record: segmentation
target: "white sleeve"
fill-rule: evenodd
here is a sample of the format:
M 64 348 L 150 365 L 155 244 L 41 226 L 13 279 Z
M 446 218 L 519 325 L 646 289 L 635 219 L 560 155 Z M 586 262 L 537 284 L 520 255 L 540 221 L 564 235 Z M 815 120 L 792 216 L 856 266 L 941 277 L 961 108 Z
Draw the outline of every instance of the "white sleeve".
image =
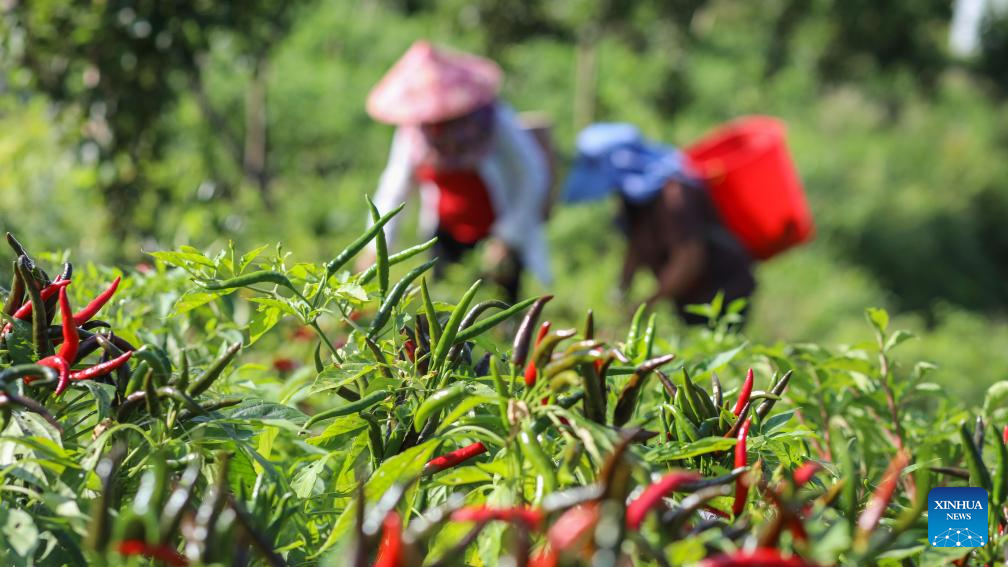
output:
M 394 135 L 387 164 L 380 178 L 378 188 L 374 197 L 374 202 L 379 211 L 383 215 L 407 200 L 410 194 L 416 187 L 411 160 L 409 142 L 407 136 L 398 128 Z M 391 219 L 384 227 L 386 238 L 390 247 L 395 240 L 402 218 L 402 212 Z M 375 247 L 372 241 L 371 248 Z
M 500 106 L 498 112 L 495 152 L 508 182 L 503 189 L 508 196 L 506 209 L 499 212 L 493 228 L 494 235 L 506 242 L 513 244 L 520 243 L 527 237 L 528 231 L 541 225 L 544 206 L 544 201 L 547 196 L 549 179 L 548 164 L 541 148 L 531 133 L 523 128 L 513 110 L 505 106 Z

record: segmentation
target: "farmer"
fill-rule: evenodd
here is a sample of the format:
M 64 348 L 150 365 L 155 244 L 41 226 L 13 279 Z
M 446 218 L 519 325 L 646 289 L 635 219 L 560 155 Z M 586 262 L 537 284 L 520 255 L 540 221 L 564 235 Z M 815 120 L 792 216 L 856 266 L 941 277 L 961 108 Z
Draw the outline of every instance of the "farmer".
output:
M 724 293 L 725 304 L 739 298 L 749 298 L 755 287 L 751 260 L 742 246 L 721 224 L 701 182 L 692 175 L 680 152 L 674 148 L 645 140 L 635 126 L 619 123 L 598 123 L 585 128 L 578 136 L 576 160 L 565 184 L 565 201 L 576 202 L 601 198 L 614 191 L 620 196 L 622 224 L 629 241 L 619 286 L 622 295 L 627 292 L 638 269 L 649 269 L 657 280 L 658 288 L 647 301 L 651 305 L 665 299 L 674 301 L 680 317 L 688 324 L 707 324 L 707 318 L 685 311 L 688 305 L 709 303 L 719 291 Z
M 439 238 L 432 253 L 440 259 L 436 273 L 443 272 L 445 263 L 455 263 L 481 243 L 485 265 L 511 301 L 517 297 L 522 270 L 526 268 L 544 282 L 551 280 L 542 226 L 549 181 L 548 159 L 535 137 L 520 124 L 514 111 L 498 97 L 502 72 L 496 64 L 482 57 L 445 50 L 420 40 L 413 45 L 372 90 L 367 101 L 367 111 L 376 120 L 397 126 L 388 160 L 375 197 L 376 206 L 384 213 L 404 201 L 417 188 L 421 198 L 421 227 Z M 399 225 L 398 217 L 386 225 L 386 236 L 391 243 Z

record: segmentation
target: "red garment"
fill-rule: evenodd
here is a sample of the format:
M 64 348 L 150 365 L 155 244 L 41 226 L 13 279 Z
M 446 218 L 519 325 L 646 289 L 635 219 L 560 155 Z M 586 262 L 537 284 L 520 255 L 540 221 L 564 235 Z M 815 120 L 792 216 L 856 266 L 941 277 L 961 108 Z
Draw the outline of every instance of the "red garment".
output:
M 421 181 L 435 184 L 439 191 L 438 208 L 439 230 L 446 232 L 462 244 L 474 244 L 488 236 L 495 220 L 495 216 L 488 189 L 477 172 L 472 170 L 459 170 L 439 171 L 429 166 L 419 166 L 416 172 L 417 178 Z

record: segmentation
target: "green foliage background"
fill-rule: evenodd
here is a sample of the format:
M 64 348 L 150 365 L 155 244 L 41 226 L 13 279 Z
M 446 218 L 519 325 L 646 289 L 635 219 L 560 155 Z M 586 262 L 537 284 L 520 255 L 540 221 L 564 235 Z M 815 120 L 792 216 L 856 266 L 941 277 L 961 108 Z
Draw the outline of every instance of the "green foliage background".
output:
M 143 253 L 185 245 L 218 248 L 233 240 L 244 250 L 273 240 L 321 261 L 365 223 L 362 195 L 373 190 L 392 132 L 368 119 L 362 105 L 368 89 L 414 39 L 422 37 L 495 57 L 507 70 L 506 98 L 521 110 L 541 110 L 554 117 L 557 146 L 568 155 L 577 127 L 586 119 L 635 121 L 652 137 L 685 145 L 718 124 L 745 113 L 773 114 L 788 121 L 791 145 L 817 219 L 817 241 L 759 267 L 760 288 L 747 334 L 759 341 L 853 342 L 862 336 L 864 307 L 878 304 L 899 313 L 896 324 L 919 335 L 900 351 L 910 359 L 925 358 L 940 363 L 934 378 L 952 395 L 976 402 L 988 384 L 1008 372 L 1008 353 L 992 347 L 1008 337 L 1005 320 L 1008 235 L 1000 226 L 1008 213 L 1007 112 L 1001 103 L 998 26 L 989 25 L 979 65 L 949 59 L 943 49 L 949 16 L 947 2 L 888 1 L 885 8 L 838 1 L 555 2 L 366 1 L 319 0 L 289 4 L 282 12 L 271 2 L 255 2 L 238 17 L 226 1 L 212 10 L 197 1 L 183 15 L 189 23 L 168 52 L 146 52 L 136 29 L 145 16 L 157 27 L 155 3 L 113 2 L 72 9 L 59 2 L 9 3 L 0 25 L 0 226 L 37 238 L 34 248 L 75 249 L 78 259 L 119 257 L 124 265 L 150 260 Z M 554 307 L 573 317 L 592 305 L 603 323 L 624 323 L 631 309 L 611 299 L 623 242 L 604 224 L 613 211 L 602 205 L 559 209 L 550 227 L 558 299 Z M 106 146 L 95 143 L 96 93 L 81 86 L 90 58 L 105 70 L 98 85 L 119 85 L 119 97 L 141 103 L 143 133 Z M 232 145 L 246 139 L 249 93 L 258 84 L 265 94 L 266 170 L 249 172 Z M 597 77 L 592 88 L 578 87 L 578 53 L 594 45 Z M 57 97 L 38 72 L 61 57 L 71 58 Z M 445 296 L 457 297 L 477 268 L 468 265 L 443 285 Z M 155 71 L 159 89 L 131 91 L 132 84 Z M 642 298 L 651 282 L 641 280 L 634 297 Z M 26 65 L 25 53 L 33 53 L 37 66 Z M 529 293 L 542 290 L 529 280 Z

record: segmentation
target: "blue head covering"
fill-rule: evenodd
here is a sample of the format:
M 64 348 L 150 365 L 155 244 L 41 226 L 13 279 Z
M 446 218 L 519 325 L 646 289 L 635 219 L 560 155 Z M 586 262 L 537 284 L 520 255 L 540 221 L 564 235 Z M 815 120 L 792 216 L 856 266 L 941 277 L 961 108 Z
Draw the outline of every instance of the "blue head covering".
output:
M 691 184 L 700 183 L 699 179 L 689 168 L 681 152 L 675 148 L 646 140 L 635 126 L 624 123 L 598 123 L 585 128 L 579 135 L 577 141 L 577 157 L 565 183 L 564 198 L 567 202 L 580 202 L 602 198 L 616 191 L 632 203 L 637 204 L 646 203 L 655 197 L 670 180 Z

